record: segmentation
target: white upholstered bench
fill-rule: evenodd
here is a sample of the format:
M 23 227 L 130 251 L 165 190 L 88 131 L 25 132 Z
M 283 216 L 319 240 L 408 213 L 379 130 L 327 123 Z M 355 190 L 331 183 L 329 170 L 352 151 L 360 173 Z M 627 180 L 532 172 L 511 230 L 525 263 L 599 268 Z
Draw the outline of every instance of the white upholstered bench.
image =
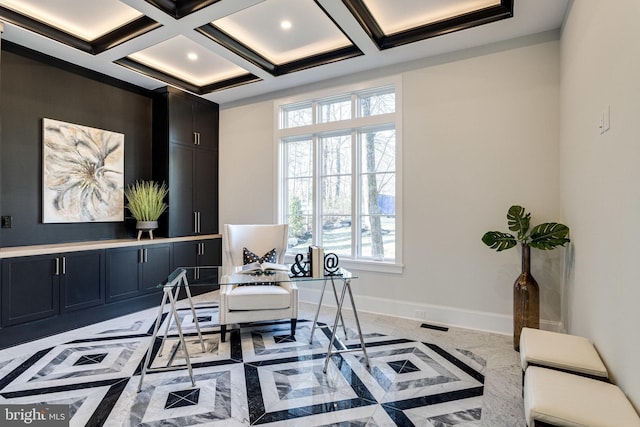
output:
M 608 372 L 593 344 L 586 338 L 578 336 L 523 327 L 520 338 L 520 355 L 523 374 L 529 366 L 540 366 L 573 373 L 587 377 L 608 381 Z
M 640 427 L 640 418 L 635 410 L 620 388 L 614 384 L 560 371 L 533 366 L 529 366 L 526 371 L 524 389 L 524 403 L 526 422 L 529 427 L 559 426 L 564 427 L 610 427 L 615 426 Z

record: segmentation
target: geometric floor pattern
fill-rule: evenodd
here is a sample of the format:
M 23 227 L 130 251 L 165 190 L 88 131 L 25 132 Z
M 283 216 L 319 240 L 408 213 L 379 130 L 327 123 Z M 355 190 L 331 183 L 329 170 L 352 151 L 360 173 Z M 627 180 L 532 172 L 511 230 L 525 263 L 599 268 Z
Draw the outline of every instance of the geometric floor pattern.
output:
M 161 352 L 160 346 L 167 324 L 163 323 L 155 343 L 150 342 L 154 324 L 148 319 L 139 319 L 128 325 L 98 332 L 93 338 L 66 342 L 35 353 L 0 361 L 0 404 L 69 404 L 70 426 L 246 426 L 250 425 L 273 426 L 480 426 L 484 383 L 482 358 L 462 348 L 450 353 L 437 345 L 374 333 L 364 335 L 370 364 L 368 368 L 361 351 L 333 355 L 325 374 L 323 368 L 330 337 L 329 327 L 321 323 L 310 341 L 311 321 L 299 319 L 295 337 L 290 336 L 289 322 L 275 322 L 246 325 L 232 330 L 225 343 L 220 341 L 217 306 L 197 307 L 197 315 L 205 343 L 204 353 L 194 331 L 194 320 L 190 310 L 179 310 L 180 323 L 185 333 L 196 386 L 192 386 L 185 364 L 183 351 L 177 344 L 175 324 L 169 329 Z M 359 347 L 359 341 L 348 328 L 346 337 L 339 331 L 336 349 Z M 150 346 L 152 351 L 151 368 L 166 368 L 145 374 L 141 391 L 137 392 L 142 365 Z

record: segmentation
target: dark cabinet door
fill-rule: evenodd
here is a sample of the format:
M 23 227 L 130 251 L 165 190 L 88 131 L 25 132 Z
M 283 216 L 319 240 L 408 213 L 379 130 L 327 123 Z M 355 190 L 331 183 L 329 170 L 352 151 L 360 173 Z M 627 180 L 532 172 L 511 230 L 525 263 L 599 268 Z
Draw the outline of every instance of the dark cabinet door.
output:
M 222 239 L 210 239 L 201 241 L 202 246 L 198 260 L 198 265 L 203 266 L 222 266 L 222 249 L 221 245 Z
M 54 255 L 40 255 L 27 257 L 9 258 L 2 261 L 2 323 L 3 327 L 14 325 L 57 315 L 59 311 L 59 277 L 56 272 L 60 273 L 59 259 Z
M 198 146 L 201 148 L 218 151 L 219 107 L 216 105 L 208 104 L 204 104 L 200 102 L 194 102 L 194 107 L 193 111 L 194 115 L 194 131 L 198 133 Z
M 198 234 L 216 234 L 218 230 L 218 156 L 216 152 L 204 150 L 198 150 L 195 154 L 195 189 L 194 193 L 195 203 L 195 209 L 198 213 L 199 225 Z
M 162 290 L 156 286 L 165 282 L 171 271 L 171 244 L 153 244 L 155 245 L 144 246 L 143 251 L 142 262 L 140 266 L 142 270 L 141 279 L 141 287 L 144 292 L 156 292 Z
M 221 266 L 221 239 L 204 240 L 183 242 L 177 242 L 173 243 L 173 268 L 184 267 L 200 267 Z M 217 282 L 218 270 L 214 268 L 196 268 L 187 270 L 187 279 L 191 286 L 192 295 L 196 295 L 218 289 Z
M 177 242 L 173 243 L 173 269 L 180 267 L 190 267 L 197 266 L 199 247 L 200 249 L 199 242 L 195 241 L 189 241 L 185 242 Z M 187 278 L 190 282 L 194 280 L 193 270 L 189 269 L 187 274 Z
M 106 298 L 108 302 L 120 300 L 162 290 L 156 286 L 165 281 L 171 270 L 171 244 L 157 244 L 124 248 L 111 249 L 107 251 L 106 264 L 107 275 Z
M 219 289 L 218 280 L 218 269 L 209 267 L 221 266 L 221 239 L 211 239 L 207 240 L 202 240 L 198 242 L 198 248 L 197 267 L 195 285 L 192 289 L 192 293 L 195 295 L 213 291 Z
M 169 126 L 169 142 L 173 143 L 177 143 L 185 145 L 194 145 L 194 129 L 193 106 L 193 102 L 187 95 L 176 93 L 170 93 L 168 98 Z
M 139 265 L 142 260 L 143 254 L 141 248 L 137 247 L 116 248 L 107 250 L 106 261 L 106 271 L 107 275 L 106 292 L 106 301 L 109 302 L 130 298 L 141 294 L 140 281 L 140 274 Z
M 201 243 L 198 241 L 189 241 L 185 242 L 177 242 L 173 243 L 173 268 L 175 269 L 179 267 L 196 267 L 198 264 L 199 252 L 201 249 Z M 193 268 L 188 268 L 186 277 L 189 284 L 194 286 L 197 282 L 199 273 L 200 272 Z M 196 285 L 191 288 L 192 295 L 198 295 L 197 286 Z M 178 298 L 182 298 L 186 297 L 186 294 L 182 289 L 179 294 Z
M 222 266 L 221 245 L 221 239 L 210 239 L 206 240 L 200 241 L 199 245 L 198 266 Z M 198 272 L 198 277 L 200 281 L 212 283 L 217 283 L 218 273 L 217 269 L 200 268 Z M 214 286 L 210 286 L 202 290 L 207 292 L 218 289 L 220 287 L 216 285 Z
M 195 234 L 195 222 L 196 220 L 193 197 L 194 187 L 194 149 L 176 144 L 170 144 L 169 183 L 169 197 L 168 218 L 169 222 L 168 235 L 170 237 L 186 236 Z
M 96 250 L 62 254 L 60 258 L 62 265 L 62 273 L 60 277 L 61 308 L 61 312 L 68 312 L 100 305 L 104 303 L 105 295 L 105 250 Z
M 173 243 L 173 269 L 180 267 L 189 267 L 197 265 L 198 253 L 198 241 L 187 241 L 185 242 L 177 242 Z

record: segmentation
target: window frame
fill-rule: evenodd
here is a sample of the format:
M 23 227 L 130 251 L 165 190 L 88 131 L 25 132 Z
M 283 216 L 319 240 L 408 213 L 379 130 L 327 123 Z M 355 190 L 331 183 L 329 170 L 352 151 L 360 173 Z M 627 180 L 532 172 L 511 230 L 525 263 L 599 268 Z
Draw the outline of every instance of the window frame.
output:
M 286 166 L 285 149 L 280 141 L 307 138 L 311 139 L 313 159 L 312 184 L 312 201 L 314 208 L 312 214 L 314 243 L 322 231 L 319 219 L 323 214 L 321 207 L 321 196 L 318 192 L 320 175 L 320 157 L 317 152 L 320 148 L 319 138 L 328 135 L 347 132 L 352 136 L 352 165 L 361 163 L 355 156 L 359 154 L 360 134 L 364 130 L 381 128 L 392 125 L 395 129 L 395 254 L 394 260 L 376 260 L 359 256 L 360 249 L 355 245 L 361 245 L 360 236 L 352 220 L 352 258 L 340 258 L 340 265 L 346 268 L 369 271 L 393 273 L 403 273 L 402 182 L 402 76 L 394 76 L 388 78 L 370 81 L 307 93 L 274 101 L 274 144 L 276 156 L 275 170 L 277 170 L 275 186 L 277 194 L 276 216 L 280 222 L 285 222 L 288 215 L 287 194 L 285 194 Z M 375 92 L 391 86 L 395 91 L 395 112 L 370 116 L 359 117 L 360 103 L 358 95 Z M 329 102 L 333 99 L 342 99 L 351 95 L 352 103 L 351 119 L 320 122 L 320 105 Z M 283 107 L 297 104 L 302 105 L 309 103 L 312 107 L 312 124 L 288 128 L 284 128 L 284 121 L 280 112 Z M 351 216 L 357 223 L 366 215 L 359 206 L 362 195 L 360 187 L 361 171 L 352 169 L 350 174 L 352 182 Z M 288 262 L 292 261 L 294 252 L 288 252 L 286 258 Z

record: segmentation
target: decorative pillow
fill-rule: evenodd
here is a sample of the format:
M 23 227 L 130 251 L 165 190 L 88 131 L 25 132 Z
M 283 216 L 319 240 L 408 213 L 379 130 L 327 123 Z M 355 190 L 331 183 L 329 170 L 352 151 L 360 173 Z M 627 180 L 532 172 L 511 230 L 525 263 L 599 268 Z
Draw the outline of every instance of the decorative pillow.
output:
M 277 259 L 276 254 L 276 249 L 274 248 L 266 253 L 261 257 L 260 257 L 245 247 L 243 247 L 243 263 L 244 265 L 252 263 L 257 262 L 261 263 L 266 262 L 276 263 Z M 256 283 L 246 283 L 237 286 L 277 286 L 280 284 L 277 282 L 258 282 Z M 273 272 L 268 272 L 264 273 L 260 272 L 256 272 L 255 275 L 260 275 Z
M 255 262 L 263 263 L 264 262 L 277 263 L 276 249 L 274 248 L 266 253 L 261 257 L 260 257 L 245 247 L 243 247 L 243 265 L 249 264 Z

